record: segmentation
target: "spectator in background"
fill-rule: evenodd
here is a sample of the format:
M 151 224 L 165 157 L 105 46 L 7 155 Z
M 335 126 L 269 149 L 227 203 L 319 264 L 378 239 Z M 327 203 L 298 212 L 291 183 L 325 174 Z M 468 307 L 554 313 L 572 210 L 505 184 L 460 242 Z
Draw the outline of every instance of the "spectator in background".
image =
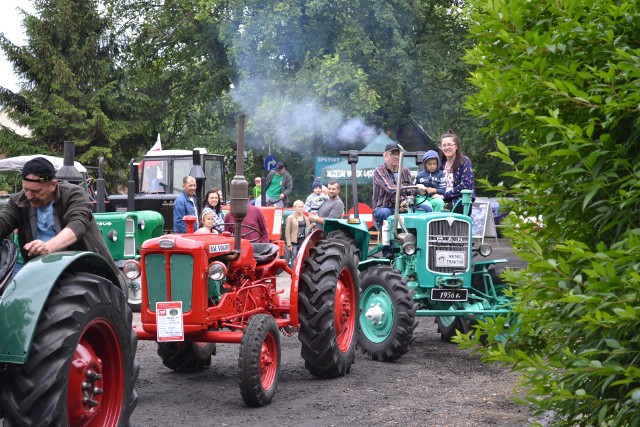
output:
M 317 213 L 319 209 L 326 200 L 328 200 L 328 195 L 322 193 L 322 183 L 318 181 L 314 181 L 312 184 L 312 192 L 307 198 L 304 204 L 304 211 L 310 213 Z
M 441 136 L 441 150 L 442 150 L 440 170 L 444 173 L 446 188 L 443 197 L 448 208 L 454 212 L 459 213 L 463 212 L 462 204 L 458 203 L 461 199 L 462 195 L 461 190 L 467 189 L 472 191 L 472 201 L 475 200 L 475 192 L 474 175 L 470 159 L 463 154 L 461 143 L 459 138 L 451 129 Z
M 285 229 L 285 240 L 287 247 L 290 251 L 289 265 L 292 266 L 298 252 L 300 246 L 306 236 L 306 231 L 310 224 L 309 218 L 304 213 L 305 204 L 301 200 L 297 200 L 293 203 L 294 213 L 287 217 Z
M 264 216 L 260 208 L 247 204 L 247 213 L 242 222 L 242 231 L 241 229 L 242 238 L 249 240 L 255 243 L 269 243 L 269 236 Z M 235 231 L 235 221 L 230 212 L 225 215 L 225 230 L 233 234 Z M 253 229 L 246 228 L 243 226 L 249 226 Z
M 335 180 L 329 182 L 327 188 L 329 198 L 321 206 L 317 213 L 310 213 L 309 218 L 312 223 L 312 228 L 322 226 L 325 218 L 340 218 L 344 215 L 345 207 L 343 202 L 339 196 L 340 192 L 340 184 Z
M 291 175 L 286 170 L 286 164 L 282 162 L 278 162 L 273 170 L 268 173 L 265 181 L 266 195 L 266 205 L 269 206 L 283 207 L 287 206 L 289 196 L 293 189 L 293 183 Z
M 196 204 L 196 199 L 195 195 L 197 186 L 195 178 L 191 176 L 185 176 L 183 179 L 182 191 L 175 200 L 174 204 L 173 221 L 174 219 L 173 230 L 174 233 L 186 233 L 186 224 L 183 220 L 183 217 L 187 215 L 192 215 L 198 217 L 198 210 Z M 198 222 L 196 219 L 195 228 L 198 229 Z
M 255 185 L 253 189 L 253 198 L 250 203 L 256 206 L 260 206 L 261 204 L 261 194 L 262 190 L 261 185 L 261 176 L 260 178 L 259 176 L 254 178 L 254 183 Z
M 223 229 L 224 219 L 224 215 L 221 207 L 222 203 L 221 196 L 221 192 L 219 188 L 215 187 L 207 191 L 204 198 L 203 211 L 207 208 L 211 210 L 213 214 L 214 225 L 216 232 L 221 232 Z

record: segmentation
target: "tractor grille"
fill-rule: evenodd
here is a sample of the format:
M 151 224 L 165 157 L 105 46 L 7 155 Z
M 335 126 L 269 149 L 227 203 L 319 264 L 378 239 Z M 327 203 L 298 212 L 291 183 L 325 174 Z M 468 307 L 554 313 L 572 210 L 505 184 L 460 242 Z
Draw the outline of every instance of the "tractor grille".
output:
M 127 217 L 125 224 L 124 249 L 124 257 L 135 257 L 135 223 L 133 217 Z
M 157 254 L 148 254 L 144 260 L 144 266 L 146 275 L 149 304 L 149 310 L 155 311 L 156 303 L 169 301 L 168 295 L 170 291 L 171 298 L 170 301 L 182 301 L 183 311 L 187 312 L 191 310 L 192 300 L 192 286 L 194 266 L 193 257 L 188 254 L 168 254 L 161 253 Z M 165 268 L 168 259 L 170 269 Z
M 455 272 L 466 271 L 469 267 L 469 252 L 471 243 L 470 228 L 470 224 L 465 221 L 449 217 L 442 219 L 430 221 L 428 227 L 428 238 L 427 267 L 431 272 L 450 274 Z M 454 262 L 460 262 L 462 265 L 448 266 L 442 266 L 442 260 L 445 258 Z M 455 261 L 456 255 L 462 259 L 458 261 Z M 437 262 L 439 256 L 441 261 Z

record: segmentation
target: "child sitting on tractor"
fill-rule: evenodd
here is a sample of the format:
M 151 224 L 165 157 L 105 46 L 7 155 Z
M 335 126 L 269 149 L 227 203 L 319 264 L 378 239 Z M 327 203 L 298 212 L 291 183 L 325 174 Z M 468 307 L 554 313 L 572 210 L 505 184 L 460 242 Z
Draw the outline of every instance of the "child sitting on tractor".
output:
M 414 209 L 418 210 L 422 210 L 426 212 L 438 212 L 444 210 L 444 202 L 443 197 L 446 187 L 445 177 L 443 172 L 439 170 L 440 162 L 438 154 L 433 150 L 429 150 L 424 155 L 422 160 L 424 165 L 424 170 L 420 171 L 415 179 L 418 186 L 422 185 L 425 189 L 419 188 L 419 193 L 416 198 Z

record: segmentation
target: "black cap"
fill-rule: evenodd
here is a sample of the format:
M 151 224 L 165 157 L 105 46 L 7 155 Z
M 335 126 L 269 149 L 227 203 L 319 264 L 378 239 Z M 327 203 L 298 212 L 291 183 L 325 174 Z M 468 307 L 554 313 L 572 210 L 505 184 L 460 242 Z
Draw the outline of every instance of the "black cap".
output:
M 397 143 L 389 143 L 391 144 L 387 144 L 385 148 L 385 152 L 392 151 L 399 151 L 399 148 Z
M 55 169 L 53 165 L 50 161 L 43 157 L 37 157 L 26 162 L 22 170 L 22 179 L 29 182 L 46 182 L 50 181 L 55 178 Z M 27 178 L 27 175 L 35 175 L 40 178 L 35 179 L 31 178 Z
M 280 161 L 276 164 L 275 168 L 278 172 L 279 171 L 287 166 L 286 165 L 284 162 Z

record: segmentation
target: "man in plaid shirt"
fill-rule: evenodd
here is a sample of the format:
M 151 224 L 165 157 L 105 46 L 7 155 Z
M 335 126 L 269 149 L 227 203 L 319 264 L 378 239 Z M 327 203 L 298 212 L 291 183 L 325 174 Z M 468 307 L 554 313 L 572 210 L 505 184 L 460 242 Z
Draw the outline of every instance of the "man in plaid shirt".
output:
M 397 143 L 391 143 L 386 146 L 383 154 L 385 162 L 374 171 L 373 180 L 373 198 L 372 202 L 374 221 L 377 228 L 381 231 L 383 221 L 393 214 L 395 205 L 395 196 L 398 180 L 399 158 L 400 151 Z M 412 179 L 408 168 L 403 167 L 401 174 L 400 182 L 401 186 L 412 185 Z M 390 246 L 383 246 L 383 256 L 389 256 L 391 253 Z M 406 196 L 401 193 L 401 207 L 405 205 L 406 201 Z

